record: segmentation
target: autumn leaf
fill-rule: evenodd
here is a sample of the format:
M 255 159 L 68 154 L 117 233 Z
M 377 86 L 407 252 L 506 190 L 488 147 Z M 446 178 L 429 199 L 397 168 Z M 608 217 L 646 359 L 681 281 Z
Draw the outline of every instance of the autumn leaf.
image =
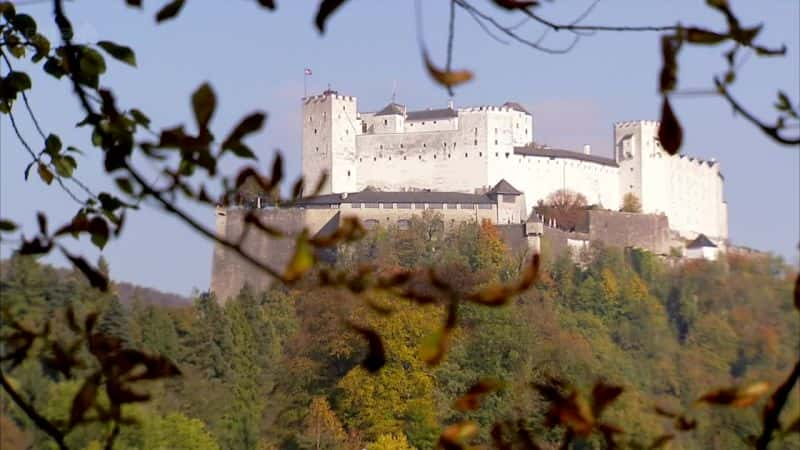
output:
M 315 24 L 320 33 L 324 33 L 326 23 L 331 14 L 334 12 L 348 0 L 323 0 L 320 5 L 317 14 L 315 18 Z
M 438 69 L 432 62 L 428 56 L 427 52 L 423 52 L 423 57 L 427 71 L 436 82 L 450 89 L 454 86 L 467 82 L 473 78 L 472 72 L 466 70 L 452 71 L 446 71 Z
M 698 399 L 697 402 L 729 406 L 739 408 L 750 406 L 760 399 L 763 395 L 769 392 L 769 383 L 761 381 L 744 387 L 735 387 L 716 390 L 705 394 Z
M 681 146 L 683 137 L 683 131 L 672 109 L 669 99 L 665 95 L 663 102 L 661 116 L 661 120 L 658 132 L 658 137 L 663 148 L 671 155 L 677 154 Z
M 386 363 L 385 349 L 381 337 L 374 330 L 351 323 L 349 326 L 367 339 L 369 349 L 366 358 L 362 361 L 361 366 L 369 372 L 374 373 L 381 369 Z
M 302 277 L 305 273 L 313 267 L 316 259 L 314 254 L 314 250 L 309 241 L 308 234 L 308 230 L 304 230 L 296 239 L 295 250 L 293 256 L 286 268 L 283 277 L 285 281 L 290 282 L 296 281 Z
M 504 9 L 510 10 L 525 9 L 536 6 L 540 3 L 536 0 L 521 1 L 515 0 L 492 0 L 494 4 Z
M 171 19 L 178 15 L 178 14 L 184 5 L 185 0 L 174 0 L 167 4 L 159 10 L 156 16 L 156 22 L 160 23 L 161 22 Z
M 467 392 L 455 401 L 455 408 L 461 411 L 473 411 L 478 409 L 483 398 L 488 394 L 498 390 L 502 387 L 502 383 L 499 380 L 489 378 L 481 380 L 470 388 Z

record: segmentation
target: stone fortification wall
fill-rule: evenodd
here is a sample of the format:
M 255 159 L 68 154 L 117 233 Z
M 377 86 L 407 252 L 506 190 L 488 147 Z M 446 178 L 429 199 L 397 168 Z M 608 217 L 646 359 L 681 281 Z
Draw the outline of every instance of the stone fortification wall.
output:
M 212 265 L 211 291 L 215 293 L 219 302 L 224 303 L 228 298 L 236 296 L 241 288 L 247 283 L 256 290 L 267 290 L 273 280 L 253 265 L 243 260 L 232 251 L 216 245 Z M 282 271 L 293 254 L 294 240 L 290 238 L 280 239 L 270 239 L 254 230 L 245 237 L 244 247 L 271 268 Z M 261 221 L 286 233 L 296 234 L 306 225 L 305 211 L 300 209 L 266 209 L 256 211 Z M 247 210 L 230 208 L 226 211 L 217 211 L 225 214 L 224 219 L 218 218 L 218 233 L 222 233 L 226 238 L 235 240 L 241 236 L 244 229 L 244 217 Z
M 672 243 L 671 234 L 667 217 L 663 215 L 641 214 L 594 210 L 589 212 L 589 240 L 594 241 L 600 241 L 610 246 L 623 247 L 636 247 L 648 250 L 657 254 L 668 254 Z

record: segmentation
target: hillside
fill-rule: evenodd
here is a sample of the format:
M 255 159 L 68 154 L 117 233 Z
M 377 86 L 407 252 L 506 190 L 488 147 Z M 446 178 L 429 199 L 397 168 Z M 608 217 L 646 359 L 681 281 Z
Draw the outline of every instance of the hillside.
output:
M 731 408 L 695 402 L 701 395 L 715 389 L 763 381 L 777 387 L 797 359 L 800 328 L 791 300 L 794 271 L 777 258 L 736 254 L 715 262 L 703 261 L 674 265 L 642 251 L 594 246 L 583 255 L 545 255 L 538 283 L 505 306 L 491 308 L 463 301 L 458 308 L 457 325 L 442 363 L 432 366 L 420 359 L 443 322 L 445 309 L 441 300 L 423 306 L 377 291 L 356 296 L 344 290 L 303 285 L 254 293 L 247 288 L 224 304 L 204 294 L 182 309 L 135 303 L 124 309 L 67 277 L 44 283 L 49 268 L 24 259 L 11 262 L 21 269 L 5 272 L 1 291 L 6 304 L 25 313 L 30 321 L 42 321 L 54 305 L 79 304 L 82 309 L 102 308 L 102 328 L 137 348 L 162 353 L 175 361 L 183 373 L 179 379 L 158 386 L 154 398 L 136 409 L 150 418 L 145 429 L 132 428 L 119 436 L 120 448 L 139 448 L 137 443 L 156 432 L 163 448 L 180 448 L 171 433 L 157 434 L 158 427 L 183 427 L 196 448 L 428 449 L 435 446 L 443 427 L 469 419 L 479 428 L 464 435 L 475 445 L 487 445 L 510 436 L 530 436 L 543 448 L 557 448 L 564 428 L 549 426 L 552 394 L 576 389 L 588 397 L 599 381 L 622 388 L 622 394 L 608 405 L 600 418 L 624 431 L 610 433 L 622 448 L 644 448 L 667 435 L 672 449 L 744 449 L 749 438 L 759 433 L 763 395 L 751 407 Z M 466 223 L 445 234 L 416 219 L 407 231 L 378 230 L 356 244 L 340 248 L 337 269 L 353 271 L 366 264 L 386 273 L 402 268 L 434 266 L 437 274 L 463 293 L 491 283 L 513 280 L 520 276 L 521 259 L 504 246 L 494 226 Z M 39 386 L 35 404 L 63 417 L 78 386 L 24 364 L 10 373 L 21 387 Z M 374 329 L 382 336 L 387 364 L 374 375 L 360 365 L 368 350 L 362 335 L 347 326 L 346 321 Z M 477 410 L 462 412 L 453 402 L 480 379 L 493 387 Z M 38 447 L 48 440 L 12 409 L 2 424 Z M 77 429 L 68 436 L 74 448 L 88 448 L 103 430 L 92 425 Z M 571 448 L 605 448 L 603 434 L 576 437 Z M 780 437 L 770 449 L 798 448 L 798 435 Z M 796 395 L 791 397 L 783 423 L 799 415 L 800 403 Z

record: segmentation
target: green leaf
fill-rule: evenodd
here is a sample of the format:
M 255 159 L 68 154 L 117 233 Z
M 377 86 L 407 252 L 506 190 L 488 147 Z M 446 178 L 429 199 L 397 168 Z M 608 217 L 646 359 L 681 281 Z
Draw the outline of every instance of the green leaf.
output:
M 94 217 L 89 224 L 89 232 L 91 235 L 91 242 L 99 248 L 103 249 L 107 242 L 109 238 L 109 230 L 108 225 L 106 221 L 100 217 Z
M 137 66 L 135 54 L 130 47 L 119 45 L 110 41 L 100 41 L 96 44 L 116 59 L 135 67 Z
M 34 19 L 30 16 L 26 14 L 16 14 L 14 18 L 11 21 L 12 25 L 21 33 L 25 36 L 32 36 L 36 34 L 37 29 L 37 25 Z
M 39 61 L 48 55 L 51 49 L 51 44 L 49 40 L 44 36 L 40 34 L 37 34 L 31 38 L 31 43 L 36 47 L 36 52 L 32 58 L 33 63 Z
M 173 0 L 162 8 L 163 9 L 159 10 L 156 16 L 156 20 L 158 23 L 174 18 L 180 11 L 184 5 L 185 1 L 183 0 Z
M 105 61 L 102 55 L 95 50 L 89 47 L 82 47 L 79 62 L 79 69 L 81 75 L 90 79 L 102 74 L 105 73 L 106 69 Z
M 38 175 L 39 173 L 41 179 L 48 185 L 52 183 L 54 176 L 50 170 L 43 164 L 39 164 L 38 169 Z
M 74 158 L 70 156 L 59 156 L 53 159 L 53 164 L 55 167 L 56 171 L 60 176 L 68 178 L 71 177 L 74 171 L 77 166 L 77 164 Z
M 59 59 L 52 57 L 48 57 L 47 60 L 43 66 L 44 71 L 54 77 L 59 79 L 65 75 L 65 72 Z
M 115 181 L 120 190 L 121 190 L 127 194 L 133 195 L 133 185 L 130 179 L 123 177 L 115 179 Z
M 18 227 L 16 224 L 8 220 L 4 219 L 0 219 L 0 231 L 5 232 L 11 232 L 17 229 Z
M 296 239 L 294 254 L 284 273 L 284 279 L 289 282 L 299 280 L 306 272 L 312 268 L 316 261 L 313 248 L 309 242 L 308 235 L 308 231 L 304 230 Z
M 53 134 L 49 134 L 45 141 L 45 153 L 49 154 L 49 155 L 53 156 L 57 155 L 60 151 L 62 147 L 62 143 L 60 139 L 57 135 Z
M 7 76 L 3 82 L 4 88 L 10 89 L 14 92 L 18 92 L 26 90 L 31 89 L 32 85 L 30 78 L 26 73 L 17 71 L 10 71 Z
M 151 121 L 146 115 L 139 110 L 134 108 L 130 110 L 130 114 L 135 122 L 140 125 L 148 129 Z
M 201 130 L 207 129 L 210 120 L 216 107 L 216 98 L 212 89 L 208 83 L 204 83 L 192 94 L 192 105 L 198 127 Z

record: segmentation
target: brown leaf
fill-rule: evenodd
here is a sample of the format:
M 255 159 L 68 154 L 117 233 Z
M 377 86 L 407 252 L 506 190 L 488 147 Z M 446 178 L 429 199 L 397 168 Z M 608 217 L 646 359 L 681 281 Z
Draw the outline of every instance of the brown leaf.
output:
M 700 397 L 697 401 L 705 403 L 730 406 L 740 408 L 749 406 L 753 404 L 761 398 L 765 394 L 769 392 L 769 383 L 761 381 L 744 387 L 737 387 L 721 389 L 707 393 Z
M 127 403 L 142 402 L 146 401 L 150 399 L 150 395 L 145 393 L 138 393 L 119 383 L 115 382 L 109 382 L 106 386 L 106 390 L 113 405 L 119 405 Z
M 662 146 L 670 155 L 674 155 L 678 153 L 682 143 L 683 135 L 682 129 L 673 111 L 668 98 L 664 95 L 661 116 L 661 121 L 658 132 L 658 137 Z
M 450 337 L 450 333 L 448 329 L 443 328 L 435 331 L 429 334 L 423 338 L 420 344 L 420 358 L 429 365 L 436 365 L 440 363 L 444 356 L 449 345 Z
M 320 33 L 324 33 L 326 23 L 331 14 L 334 12 L 348 0 L 323 0 L 320 5 L 317 14 L 315 18 L 315 24 Z
M 208 83 L 204 83 L 194 92 L 191 99 L 196 122 L 199 130 L 203 130 L 207 129 L 211 118 L 216 108 L 216 97 L 214 91 Z
M 97 393 L 100 376 L 99 372 L 86 379 L 84 383 L 74 398 L 71 407 L 69 425 L 70 428 L 81 422 L 85 414 L 94 403 Z
M 279 185 L 282 180 L 284 172 L 283 169 L 283 161 L 281 153 L 276 153 L 273 162 L 271 176 L 271 188 Z
M 502 383 L 495 379 L 488 378 L 481 380 L 470 388 L 467 392 L 455 401 L 455 408 L 461 411 L 473 411 L 478 409 L 483 398 L 488 394 L 497 391 L 502 387 Z
M 623 391 L 623 387 L 606 384 L 601 381 L 595 384 L 592 391 L 592 402 L 593 412 L 595 416 L 599 416 L 606 407 L 615 400 Z
M 72 255 L 62 248 L 62 252 L 72 263 L 78 269 L 86 276 L 91 286 L 92 286 L 104 292 L 108 291 L 109 283 L 105 275 L 98 270 L 90 266 L 83 257 Z
M 350 323 L 349 326 L 354 330 L 366 338 L 368 342 L 369 349 L 367 357 L 363 360 L 361 364 L 363 368 L 372 373 L 376 372 L 382 368 L 386 362 L 384 345 L 380 336 L 373 330 L 369 328 Z
M 521 9 L 525 9 L 536 6 L 539 4 L 538 0 L 519 1 L 517 0 L 492 0 L 494 4 L 504 9 L 511 10 Z
M 720 43 L 728 39 L 728 36 L 720 34 L 708 30 L 692 27 L 685 29 L 685 40 L 691 43 L 711 45 Z
M 658 449 L 663 447 L 669 442 L 675 438 L 674 434 L 669 433 L 660 436 L 656 438 L 653 442 L 648 448 L 651 449 Z
M 794 291 L 794 305 L 796 309 L 800 310 L 800 274 L 798 274 L 798 275 L 795 282 Z
M 443 430 L 440 436 L 439 445 L 446 450 L 453 449 L 461 449 L 466 448 L 466 442 L 471 438 L 476 435 L 479 430 L 478 426 L 475 422 L 469 421 L 463 421 L 450 425 Z
M 435 81 L 449 89 L 454 86 L 467 82 L 473 78 L 472 72 L 466 70 L 452 71 L 443 71 L 434 66 L 429 57 L 427 52 L 423 52 L 423 58 L 428 72 Z
M 659 88 L 661 93 L 664 94 L 673 90 L 677 83 L 677 53 L 679 48 L 679 44 L 675 37 L 671 35 L 664 35 L 661 40 L 662 60 L 662 68 L 659 79 Z
M 159 10 L 156 16 L 156 20 L 158 23 L 174 18 L 180 11 L 184 5 L 185 1 L 183 0 L 174 0 L 167 4 Z

